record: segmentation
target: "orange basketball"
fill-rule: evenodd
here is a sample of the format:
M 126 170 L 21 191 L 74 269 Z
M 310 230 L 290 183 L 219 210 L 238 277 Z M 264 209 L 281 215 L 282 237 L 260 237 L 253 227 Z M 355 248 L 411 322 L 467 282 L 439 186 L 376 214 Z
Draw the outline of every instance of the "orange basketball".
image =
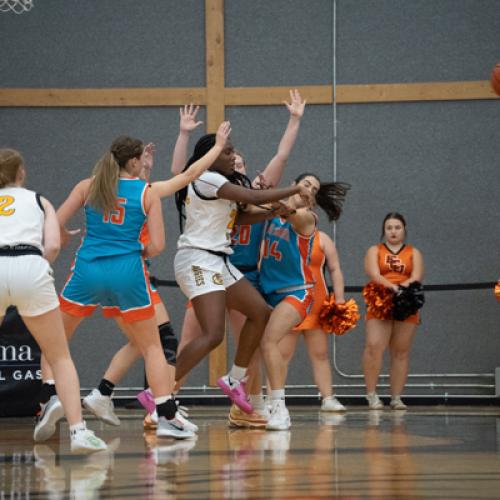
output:
M 500 63 L 497 63 L 495 67 L 494 67 L 492 71 L 490 80 L 493 90 L 497 96 L 500 96 Z

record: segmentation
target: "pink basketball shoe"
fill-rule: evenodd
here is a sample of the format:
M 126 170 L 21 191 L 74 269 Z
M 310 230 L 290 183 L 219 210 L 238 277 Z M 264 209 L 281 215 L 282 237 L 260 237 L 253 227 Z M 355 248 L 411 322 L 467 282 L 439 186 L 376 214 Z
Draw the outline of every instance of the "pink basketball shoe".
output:
M 219 378 L 217 384 L 222 390 L 231 400 L 235 404 L 243 411 L 249 414 L 253 412 L 253 407 L 249 400 L 245 390 L 245 383 L 243 380 L 231 379 L 231 383 L 228 374 L 224 376 Z
M 155 410 L 156 406 L 153 395 L 152 394 L 149 389 L 147 389 L 138 393 L 136 397 L 141 404 L 146 410 L 148 414 L 152 414 Z

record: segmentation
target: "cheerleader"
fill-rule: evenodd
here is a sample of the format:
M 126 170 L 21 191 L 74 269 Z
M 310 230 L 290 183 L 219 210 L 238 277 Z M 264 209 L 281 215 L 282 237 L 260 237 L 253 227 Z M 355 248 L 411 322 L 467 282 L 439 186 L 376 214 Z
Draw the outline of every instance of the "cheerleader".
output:
M 0 325 L 8 306 L 14 305 L 45 356 L 52 369 L 56 387 L 61 399 L 50 403 L 53 412 L 49 412 L 49 405 L 43 405 L 34 432 L 34 441 L 45 441 L 55 432 L 55 422 L 65 414 L 70 428 L 71 448 L 72 453 L 100 451 L 107 448 L 106 444 L 87 429 L 82 419 L 80 401 L 80 387 L 77 373 L 69 352 L 50 265 L 58 255 L 60 247 L 59 227 L 53 206 L 44 197 L 23 187 L 26 174 L 23 158 L 17 151 L 10 149 L 0 149 Z
M 376 387 L 383 360 L 384 351 L 389 347 L 390 357 L 390 379 L 391 397 L 390 408 L 397 410 L 403 410 L 407 408 L 400 398 L 408 375 L 409 353 L 419 320 L 419 314 L 412 315 L 402 321 L 396 321 L 390 317 L 390 312 L 383 318 L 375 316 L 368 305 L 366 320 L 366 339 L 363 357 L 363 367 L 369 408 L 374 410 L 383 408 L 383 403 L 376 393 Z M 418 249 L 405 243 L 406 237 L 406 221 L 400 213 L 392 212 L 385 216 L 382 226 L 382 235 L 383 243 L 369 247 L 365 257 L 365 271 L 371 281 L 383 285 L 396 294 L 399 290 L 399 286 L 407 286 L 416 281 L 421 282 L 424 274 L 424 265 L 422 255 Z
M 332 412 L 342 412 L 347 410 L 332 392 L 332 374 L 328 352 L 329 336 L 320 326 L 319 314 L 325 300 L 328 296 L 328 289 L 325 281 L 324 268 L 328 270 L 333 285 L 335 304 L 344 304 L 344 281 L 337 250 L 334 242 L 325 232 L 315 230 L 310 263 L 314 281 L 312 308 L 306 318 L 288 334 L 283 337 L 279 344 L 280 350 L 287 368 L 295 352 L 299 336 L 303 335 L 306 346 L 313 369 L 314 379 L 322 397 L 321 411 Z

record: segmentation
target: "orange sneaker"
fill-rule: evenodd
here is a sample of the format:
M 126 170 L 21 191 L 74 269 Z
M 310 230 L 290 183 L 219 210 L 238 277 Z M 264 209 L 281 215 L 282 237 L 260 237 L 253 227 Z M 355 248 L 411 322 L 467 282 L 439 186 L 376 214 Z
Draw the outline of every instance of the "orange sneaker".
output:
M 144 419 L 143 422 L 144 429 L 145 431 L 156 430 L 157 428 L 157 422 L 155 422 L 152 418 L 150 414 L 147 414 Z
M 255 428 L 265 428 L 267 422 L 267 418 L 266 418 L 255 411 L 251 413 L 246 413 L 237 406 L 234 403 L 231 407 L 228 417 L 230 425 L 234 427 Z

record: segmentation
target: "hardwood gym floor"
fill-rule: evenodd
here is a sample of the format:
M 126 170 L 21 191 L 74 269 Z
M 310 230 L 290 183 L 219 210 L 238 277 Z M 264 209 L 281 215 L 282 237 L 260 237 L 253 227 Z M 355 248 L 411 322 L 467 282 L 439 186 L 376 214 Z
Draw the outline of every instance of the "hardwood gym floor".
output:
M 353 406 L 345 415 L 321 414 L 316 406 L 291 406 L 292 426 L 290 431 L 232 429 L 227 426 L 227 407 L 201 407 L 191 408 L 190 418 L 201 427 L 196 441 L 176 441 L 156 438 L 154 432 L 143 433 L 142 413 L 135 410 L 118 410 L 122 421 L 121 427 L 111 427 L 87 416 L 88 425 L 109 444 L 109 451 L 82 457 L 70 455 L 67 424 L 62 423 L 56 436 L 48 442 L 35 445 L 32 441 L 33 420 L 29 418 L 0 418 L 0 499 L 127 498 L 153 499 L 157 498 L 200 499 L 265 498 L 312 499 L 321 497 L 343 499 L 390 498 L 485 499 L 500 498 L 500 407 L 411 406 L 408 411 L 372 411 Z

